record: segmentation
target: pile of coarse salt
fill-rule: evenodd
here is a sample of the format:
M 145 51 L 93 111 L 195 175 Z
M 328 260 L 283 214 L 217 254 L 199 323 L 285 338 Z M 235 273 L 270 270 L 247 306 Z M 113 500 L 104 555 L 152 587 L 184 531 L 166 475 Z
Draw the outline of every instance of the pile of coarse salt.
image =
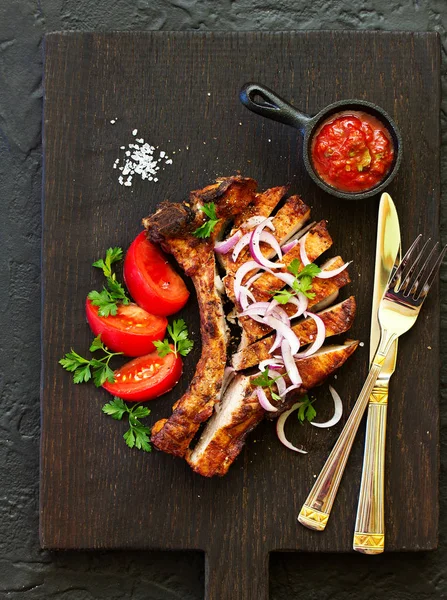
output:
M 137 138 L 134 143 L 130 143 L 127 147 L 122 145 L 119 149 L 125 151 L 123 156 L 116 159 L 113 165 L 113 169 L 118 169 L 121 173 L 118 178 L 119 183 L 127 187 L 131 187 L 133 176 L 138 175 L 141 179 L 155 182 L 159 181 L 157 175 L 159 170 L 165 165 L 170 165 L 173 161 L 167 156 L 166 152 L 145 142 L 143 138 Z M 138 130 L 134 128 L 132 135 L 136 138 Z

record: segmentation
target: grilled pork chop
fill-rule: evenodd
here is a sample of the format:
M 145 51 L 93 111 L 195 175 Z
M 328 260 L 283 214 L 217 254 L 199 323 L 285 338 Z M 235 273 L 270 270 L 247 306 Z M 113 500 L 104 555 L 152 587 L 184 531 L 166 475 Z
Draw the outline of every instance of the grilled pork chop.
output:
M 239 177 L 218 180 L 215 184 L 191 193 L 189 203 L 179 204 L 163 203 L 154 215 L 143 220 L 150 241 L 160 243 L 164 250 L 172 254 L 186 274 L 191 277 L 197 293 L 201 323 L 202 353 L 193 379 L 187 391 L 174 405 L 172 416 L 157 422 L 152 429 L 152 440 L 155 446 L 161 450 L 179 456 L 183 456 L 201 423 L 210 417 L 214 405 L 218 400 L 225 367 L 228 336 L 221 296 L 215 284 L 216 272 L 212 238 L 200 239 L 194 236 L 193 232 L 203 223 L 204 217 L 199 208 L 206 202 L 215 202 L 217 216 L 224 221 L 245 208 L 253 200 L 256 181 Z
M 229 468 L 241 451 L 247 436 L 265 416 L 265 412 L 258 401 L 256 393 L 251 383 L 250 377 L 239 374 L 228 387 L 220 403 L 216 407 L 215 413 L 206 426 L 199 441 L 193 451 L 188 451 L 186 459 L 193 470 L 203 476 L 225 475 Z M 313 355 L 299 361 L 299 371 L 304 383 L 298 394 L 303 395 L 310 389 L 321 383 L 331 374 L 340 367 L 355 350 L 359 343 L 355 341 L 350 341 L 340 346 L 329 346 L 321 349 Z M 286 404 L 281 409 L 286 410 L 296 399 L 297 395 L 290 394 Z
M 351 327 L 355 316 L 356 308 L 355 298 L 352 296 L 346 300 L 328 308 L 317 314 L 323 320 L 325 327 L 325 334 L 326 338 L 343 333 Z M 275 335 L 272 334 L 244 348 L 240 351 L 232 356 L 232 364 L 233 368 L 239 371 L 258 365 L 261 361 L 271 357 L 269 351 L 275 340 Z M 315 321 L 311 317 L 301 320 L 293 325 L 292 329 L 299 339 L 301 346 L 309 344 L 315 339 L 317 329 Z

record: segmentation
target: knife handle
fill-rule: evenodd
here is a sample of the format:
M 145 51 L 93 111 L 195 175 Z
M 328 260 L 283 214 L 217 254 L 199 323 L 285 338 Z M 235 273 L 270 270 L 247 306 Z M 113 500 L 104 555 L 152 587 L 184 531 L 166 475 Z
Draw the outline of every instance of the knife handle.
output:
M 388 380 L 382 381 L 378 380 L 371 394 L 369 402 L 362 475 L 355 529 L 353 544 L 353 549 L 364 554 L 379 554 L 384 552 L 385 531 L 384 526 L 384 481 L 385 459 L 386 428 L 388 393 Z

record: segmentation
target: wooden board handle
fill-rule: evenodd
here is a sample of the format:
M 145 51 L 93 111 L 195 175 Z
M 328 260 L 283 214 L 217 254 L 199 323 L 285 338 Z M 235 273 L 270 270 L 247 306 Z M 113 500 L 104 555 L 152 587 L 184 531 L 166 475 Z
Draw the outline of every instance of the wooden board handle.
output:
M 259 549 L 245 549 L 241 546 L 234 548 L 229 552 L 224 548 L 224 544 L 219 544 L 216 539 L 215 547 L 206 553 L 205 566 L 205 600 L 268 600 L 269 594 L 269 581 L 268 577 L 269 563 L 269 552 Z

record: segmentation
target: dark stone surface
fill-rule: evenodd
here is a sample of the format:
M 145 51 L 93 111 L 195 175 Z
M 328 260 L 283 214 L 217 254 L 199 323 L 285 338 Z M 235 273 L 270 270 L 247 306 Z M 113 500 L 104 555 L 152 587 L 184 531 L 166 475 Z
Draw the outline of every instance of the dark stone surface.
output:
M 366 29 L 436 31 L 440 33 L 443 46 L 443 122 L 442 183 L 445 191 L 447 183 L 447 0 L 265 0 L 224 0 L 0 0 L 0 192 L 1 206 L 0 301 L 1 325 L 0 352 L 0 599 L 63 600 L 141 599 L 152 600 L 198 600 L 203 597 L 203 557 L 198 553 L 51 553 L 40 551 L 38 543 L 38 450 L 39 446 L 40 262 L 42 58 L 42 37 L 46 31 L 61 30 L 155 29 L 236 30 L 269 29 Z M 441 488 L 441 523 L 440 550 L 427 554 L 407 554 L 366 557 L 358 555 L 320 556 L 293 554 L 274 554 L 271 559 L 271 598 L 276 600 L 332 598 L 337 600 L 358 599 L 428 600 L 447 597 L 446 571 L 447 495 L 446 461 L 447 367 L 445 363 L 442 371 Z M 443 310 L 442 331 L 444 338 L 447 327 L 447 270 L 444 266 L 442 277 Z M 442 239 L 447 239 L 447 200 L 444 196 L 442 212 Z M 446 364 L 447 344 L 445 340 L 442 351 Z

